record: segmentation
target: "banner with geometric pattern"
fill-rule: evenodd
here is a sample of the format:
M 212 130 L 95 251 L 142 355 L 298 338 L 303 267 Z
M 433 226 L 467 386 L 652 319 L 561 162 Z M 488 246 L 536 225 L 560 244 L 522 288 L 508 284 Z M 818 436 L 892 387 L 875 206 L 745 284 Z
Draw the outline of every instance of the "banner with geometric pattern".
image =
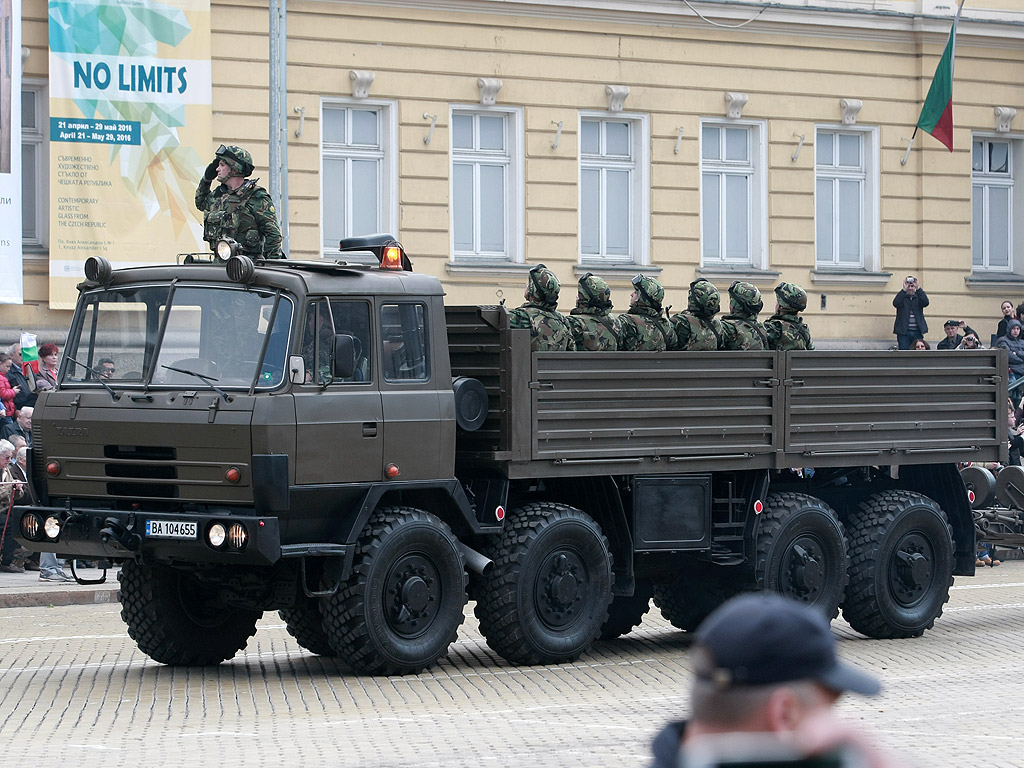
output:
M 172 262 L 177 253 L 201 250 L 202 220 L 194 205 L 194 191 L 212 150 L 210 36 L 210 0 L 49 0 L 50 172 L 50 308 L 68 309 L 74 306 L 87 257 L 104 255 L 115 267 L 135 264 Z

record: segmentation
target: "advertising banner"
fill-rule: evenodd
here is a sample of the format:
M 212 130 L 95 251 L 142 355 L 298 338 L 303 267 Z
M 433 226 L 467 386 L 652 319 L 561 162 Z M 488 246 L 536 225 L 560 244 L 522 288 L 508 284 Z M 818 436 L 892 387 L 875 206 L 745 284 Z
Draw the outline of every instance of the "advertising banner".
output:
M 77 295 L 75 286 L 84 276 L 84 261 L 91 255 L 105 256 L 115 267 L 173 261 L 177 253 L 202 250 L 202 220 L 194 205 L 194 191 L 212 151 L 210 36 L 210 0 L 49 0 L 50 148 L 50 308 L 72 309 Z
M 0 0 L 0 304 L 21 304 L 23 300 L 22 244 L 21 127 L 21 0 Z

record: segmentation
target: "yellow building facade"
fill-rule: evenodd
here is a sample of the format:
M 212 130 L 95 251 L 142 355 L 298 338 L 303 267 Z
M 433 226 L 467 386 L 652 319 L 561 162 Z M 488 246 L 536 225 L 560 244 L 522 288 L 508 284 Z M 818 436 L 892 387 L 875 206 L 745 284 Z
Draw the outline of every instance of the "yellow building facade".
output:
M 527 0 L 397 0 L 385 3 L 290 0 L 287 4 L 287 230 L 291 258 L 335 258 L 339 238 L 374 231 L 394 232 L 419 270 L 441 278 L 451 303 L 520 303 L 529 266 L 543 261 L 562 279 L 562 310 L 572 308 L 578 278 L 589 271 L 608 279 L 617 311 L 625 310 L 635 273 L 653 275 L 666 287 L 666 303 L 682 310 L 690 281 L 705 276 L 725 291 L 734 279 L 750 280 L 765 294 L 766 313 L 774 307 L 773 287 L 782 280 L 800 283 L 810 295 L 806 317 L 820 346 L 892 344 L 893 298 L 907 273 L 917 275 L 930 298 L 928 339 L 940 340 L 944 318 L 965 319 L 988 342 L 1003 299 L 1024 303 L 1024 170 L 1024 12 L 1014 0 L 968 0 L 959 26 L 953 96 L 955 150 L 921 132 L 907 149 L 955 12 L 954 0 L 739 1 Z M 252 151 L 263 184 L 268 179 L 268 7 L 244 0 L 213 0 L 213 147 L 234 142 Z M 47 255 L 44 243 L 25 252 L 25 307 L 4 307 L 4 327 L 66 327 L 71 315 L 47 310 Z M 28 86 L 45 95 L 47 41 L 46 0 L 23 0 L 24 75 Z

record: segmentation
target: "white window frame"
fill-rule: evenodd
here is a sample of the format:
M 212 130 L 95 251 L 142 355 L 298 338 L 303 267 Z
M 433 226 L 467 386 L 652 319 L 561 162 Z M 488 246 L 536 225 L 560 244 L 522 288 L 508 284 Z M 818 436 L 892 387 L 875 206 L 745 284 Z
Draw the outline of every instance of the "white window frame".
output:
M 1024 214 L 1024 191 L 1019 189 L 1024 180 L 1018 168 L 1024 167 L 1024 142 L 1021 137 L 1005 133 L 974 133 L 972 137 L 971 151 L 972 155 L 972 271 L 976 274 L 990 274 L 995 275 L 1021 273 L 1024 260 L 1014 258 L 1024 247 L 1024 228 L 1014 227 L 1014 220 Z M 1009 192 L 1008 233 L 1009 254 L 1007 266 L 989 266 L 988 227 L 983 230 L 983 255 L 981 264 L 975 264 L 973 248 L 974 228 L 979 223 L 974 220 L 973 210 L 975 189 L 980 186 L 984 189 L 983 218 L 986 225 L 989 219 L 988 190 L 994 187 L 1006 188 Z M 1008 143 L 1009 147 L 1008 155 L 1009 173 L 997 175 L 984 171 L 978 172 L 973 169 L 973 148 L 976 141 Z M 985 151 L 986 163 L 988 155 Z
M 754 120 L 702 118 L 699 127 L 698 144 L 700 191 L 700 248 L 701 266 L 705 269 L 741 269 L 768 270 L 767 173 L 767 132 L 766 121 Z M 728 174 L 749 173 L 750 177 L 748 204 L 749 259 L 741 261 L 718 258 L 706 259 L 704 253 L 704 177 L 706 173 L 714 173 L 723 178 Z M 730 161 L 704 160 L 703 149 L 704 129 L 709 126 L 721 128 L 745 127 L 750 137 L 749 162 L 742 165 Z M 724 210 L 725 184 L 721 184 L 719 209 L 720 247 L 725 241 L 724 233 L 727 225 Z
M 524 262 L 525 242 L 524 125 L 523 108 L 454 104 L 449 108 L 449 231 L 451 262 L 470 263 L 476 261 L 488 262 L 501 261 L 520 263 Z M 496 160 L 505 164 L 505 252 L 482 251 L 477 246 L 471 251 L 457 251 L 455 245 L 455 213 L 454 166 L 458 163 L 474 164 L 474 179 L 478 178 L 480 164 L 494 164 Z M 505 118 L 505 152 L 458 149 L 454 147 L 454 119 L 455 115 L 498 115 Z M 479 207 L 474 204 L 475 240 L 479 239 Z
M 815 125 L 815 143 L 813 149 L 815 153 L 814 219 L 815 233 L 815 269 L 825 271 L 839 271 L 860 270 L 877 273 L 881 268 L 879 130 L 877 126 L 854 126 L 834 124 Z M 839 180 L 858 180 L 861 184 L 860 258 L 859 263 L 842 262 L 838 261 L 838 184 Z M 835 165 L 824 167 L 817 164 L 817 149 L 824 134 L 832 138 L 838 134 L 850 134 L 859 135 L 861 142 L 861 166 L 856 169 Z M 832 258 L 828 260 L 818 260 L 817 230 L 819 209 L 817 195 L 818 181 L 822 179 L 833 180 L 833 211 L 831 216 L 833 251 Z
M 580 266 L 650 265 L 650 122 L 648 114 L 604 111 L 579 111 L 577 124 L 578 150 L 578 198 L 577 203 L 578 251 Z M 604 233 L 606 226 L 603 211 L 599 213 L 601 233 L 599 254 L 585 254 L 582 249 L 583 211 L 583 170 L 627 169 L 631 171 L 629 193 L 630 253 L 626 256 L 604 253 Z M 582 125 L 585 120 L 613 122 L 626 122 L 630 124 L 630 143 L 631 155 L 629 160 L 619 160 L 596 155 L 584 156 L 582 145 Z
M 398 134 L 396 102 L 383 100 L 322 97 L 320 105 L 319 171 L 320 225 L 318 234 L 322 258 L 340 258 L 340 252 L 337 245 L 324 244 L 323 224 L 326 216 L 324 194 L 324 160 L 341 158 L 352 159 L 375 157 L 380 160 L 380 172 L 378 178 L 378 192 L 380 204 L 380 230 L 398 237 Z M 368 149 L 357 147 L 347 147 L 325 146 L 323 128 L 325 110 L 333 109 L 375 109 L 378 113 L 379 149 Z M 345 174 L 350 183 L 346 193 L 346 231 L 350 223 L 351 189 L 351 174 Z
M 21 93 L 30 92 L 34 95 L 37 130 L 32 130 L 22 127 L 22 145 L 32 145 L 37 148 L 35 162 L 32 166 L 25 162 L 25 154 L 22 150 L 22 176 L 34 175 L 36 190 L 35 210 L 36 208 L 35 237 L 24 236 L 24 218 L 22 245 L 24 252 L 44 252 L 48 250 L 49 219 L 49 112 L 46 82 L 38 79 L 24 78 L 21 85 Z M 23 205 L 23 217 L 27 214 Z

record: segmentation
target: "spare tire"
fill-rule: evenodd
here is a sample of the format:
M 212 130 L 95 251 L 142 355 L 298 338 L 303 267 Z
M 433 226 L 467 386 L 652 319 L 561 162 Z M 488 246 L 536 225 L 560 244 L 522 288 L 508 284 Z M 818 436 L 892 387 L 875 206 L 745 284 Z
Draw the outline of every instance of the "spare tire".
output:
M 1000 470 L 996 478 L 996 496 L 1000 503 L 1009 508 L 1024 509 L 1024 466 L 1010 465 Z
M 995 499 L 996 491 L 996 477 L 989 469 L 976 465 L 972 465 L 963 468 L 960 473 L 968 491 L 974 493 L 971 502 L 972 509 L 981 509 L 990 506 Z
M 455 398 L 456 421 L 459 427 L 467 431 L 474 431 L 480 428 L 486 419 L 488 412 L 488 401 L 486 389 L 479 380 L 467 377 L 458 377 L 453 379 L 452 386 Z

